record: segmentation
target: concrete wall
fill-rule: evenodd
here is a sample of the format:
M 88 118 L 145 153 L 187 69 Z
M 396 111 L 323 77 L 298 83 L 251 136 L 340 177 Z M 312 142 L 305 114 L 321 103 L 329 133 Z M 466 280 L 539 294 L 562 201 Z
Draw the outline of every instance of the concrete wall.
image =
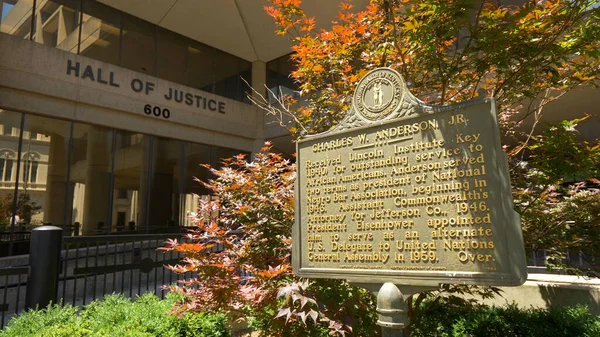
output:
M 263 139 L 263 113 L 256 107 L 178 84 L 71 53 L 4 34 L 0 34 L 0 108 L 37 114 L 176 139 L 249 151 L 253 151 L 253 140 Z M 195 103 L 191 105 L 167 99 L 170 89 L 202 97 L 200 107 Z M 147 104 L 170 110 L 169 119 L 145 114 L 144 109 Z M 204 99 L 221 103 L 215 111 L 204 105 Z M 75 70 L 68 71 L 68 64 L 72 66 L 79 64 L 78 77 Z M 136 92 L 135 84 L 144 84 L 144 90 Z M 88 66 L 93 76 L 83 76 Z M 152 83 L 146 94 L 147 83 Z
M 532 307 L 539 308 L 557 307 L 581 305 L 587 305 L 593 315 L 600 315 L 600 279 L 587 279 L 580 277 L 566 275 L 544 274 L 529 274 L 528 280 L 522 285 L 518 287 L 502 287 L 503 292 L 502 296 L 495 299 L 485 301 L 486 304 L 505 305 L 514 303 L 521 308 L 528 308 Z

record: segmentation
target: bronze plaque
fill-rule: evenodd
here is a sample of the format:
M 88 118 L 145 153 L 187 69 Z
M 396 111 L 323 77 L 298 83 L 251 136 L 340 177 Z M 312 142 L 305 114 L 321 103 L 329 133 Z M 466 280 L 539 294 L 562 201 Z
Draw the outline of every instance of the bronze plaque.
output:
M 328 132 L 303 139 L 297 143 L 296 222 L 293 232 L 293 264 L 296 275 L 308 277 L 343 278 L 355 282 L 379 283 L 386 282 L 409 285 L 436 285 L 440 283 L 456 283 L 490 285 L 520 285 L 526 280 L 526 263 L 519 216 L 514 213 L 506 158 L 501 146 L 493 99 L 478 99 L 455 105 L 437 107 L 425 105 L 408 92 L 400 75 L 391 69 L 383 68 L 368 73 L 358 85 L 349 114 L 336 128 Z

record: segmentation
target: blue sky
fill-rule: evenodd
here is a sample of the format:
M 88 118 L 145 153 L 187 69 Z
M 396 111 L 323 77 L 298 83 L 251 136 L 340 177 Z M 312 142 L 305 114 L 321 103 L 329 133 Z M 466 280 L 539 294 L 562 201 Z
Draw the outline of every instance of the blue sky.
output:
M 4 18 L 7 14 L 14 6 L 15 5 L 4 3 L 2 6 L 2 11 L 0 20 L 3 20 Z

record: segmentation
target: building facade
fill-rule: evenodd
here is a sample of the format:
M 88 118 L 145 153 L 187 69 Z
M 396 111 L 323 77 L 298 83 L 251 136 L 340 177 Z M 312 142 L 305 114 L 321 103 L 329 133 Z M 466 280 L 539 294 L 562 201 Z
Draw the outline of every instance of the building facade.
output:
M 0 0 L 0 223 L 7 230 L 13 222 L 23 230 L 45 223 L 78 229 L 84 235 L 136 229 L 151 231 L 190 224 L 190 214 L 196 211 L 198 198 L 208 198 L 208 192 L 194 179 L 207 180 L 208 172 L 200 163 L 218 167 L 223 159 L 240 153 L 249 154 L 259 149 L 266 139 L 284 136 L 283 130 L 267 125 L 262 111 L 249 103 L 250 83 L 262 93 L 269 77 L 271 83 L 289 83 L 287 75 L 279 73 L 281 61 L 246 60 L 99 2 L 90 0 Z
M 209 179 L 208 172 L 200 164 L 219 166 L 221 159 L 240 153 L 250 154 L 258 149 L 269 139 L 283 152 L 293 153 L 293 145 L 286 133 L 248 101 L 247 94 L 268 97 L 266 88 L 286 92 L 296 89 L 289 76 L 291 68 L 286 56 L 290 51 L 289 41 L 274 34 L 275 26 L 264 10 L 265 0 L 228 0 L 218 1 L 164 0 L 126 1 L 114 0 L 0 0 L 0 224 L 7 228 L 12 222 L 26 228 L 44 223 L 80 229 L 83 235 L 133 229 L 149 231 L 190 224 L 189 214 L 195 212 L 198 198 L 208 198 L 208 192 L 193 179 Z M 548 121 L 579 117 L 585 112 L 592 115 L 581 128 L 584 139 L 597 139 L 600 122 L 598 111 L 600 98 L 593 89 L 574 90 L 558 102 L 549 104 L 544 113 Z M 338 1 L 305 0 L 307 14 L 316 16 L 317 22 L 329 22 L 337 13 Z M 364 8 L 367 0 L 355 0 L 356 8 Z

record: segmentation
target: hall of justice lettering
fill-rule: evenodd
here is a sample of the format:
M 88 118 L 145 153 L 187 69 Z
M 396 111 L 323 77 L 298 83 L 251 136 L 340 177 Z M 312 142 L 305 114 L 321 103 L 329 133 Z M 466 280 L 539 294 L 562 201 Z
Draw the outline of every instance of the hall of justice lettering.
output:
M 192 106 L 206 110 L 222 113 L 226 113 L 226 102 L 206 97 L 170 87 L 167 92 L 162 96 L 165 100 Z M 83 65 L 79 62 L 75 62 L 69 59 L 67 62 L 66 74 L 97 83 L 111 86 L 119 89 L 121 86 L 117 79 L 117 74 L 113 71 L 105 71 L 99 67 L 93 67 L 90 65 Z M 148 95 L 155 90 L 156 83 L 151 81 L 144 81 L 138 78 L 133 78 L 130 83 L 131 90 L 137 93 L 142 93 Z
M 164 96 L 165 99 L 169 101 L 174 101 L 178 103 L 183 103 L 189 106 L 195 106 L 199 108 L 202 107 L 204 110 L 217 111 L 220 113 L 225 113 L 225 102 L 218 102 L 214 99 L 208 99 L 205 97 L 180 90 L 172 88 L 169 88 L 168 92 Z

